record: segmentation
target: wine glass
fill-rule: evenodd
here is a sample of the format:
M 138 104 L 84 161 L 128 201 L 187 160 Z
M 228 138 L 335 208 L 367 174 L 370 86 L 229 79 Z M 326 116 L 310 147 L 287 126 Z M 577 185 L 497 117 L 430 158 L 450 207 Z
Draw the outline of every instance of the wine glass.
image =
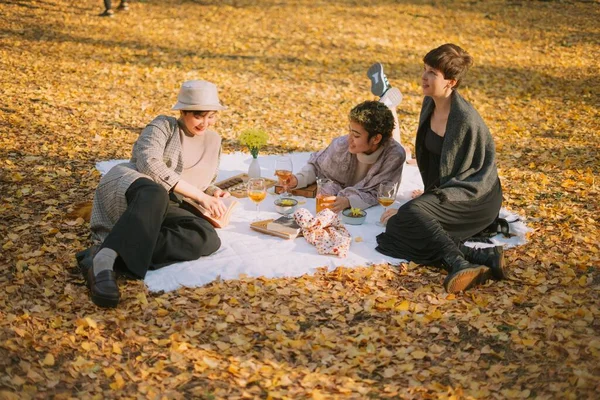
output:
M 286 156 L 278 157 L 276 161 L 275 174 L 279 179 L 283 187 L 283 192 L 281 193 L 281 197 L 292 197 L 287 191 L 287 186 L 290 181 L 293 169 L 293 166 L 291 158 Z
M 256 216 L 254 221 L 259 221 L 259 203 L 265 199 L 267 194 L 266 189 L 266 184 L 265 179 L 261 178 L 250 178 L 247 183 L 247 190 L 248 196 L 256 205 Z
M 384 214 L 388 207 L 395 202 L 398 186 L 396 182 L 389 181 L 385 181 L 379 184 L 378 191 L 378 201 L 384 208 Z M 386 226 L 379 221 L 375 225 L 382 226 Z

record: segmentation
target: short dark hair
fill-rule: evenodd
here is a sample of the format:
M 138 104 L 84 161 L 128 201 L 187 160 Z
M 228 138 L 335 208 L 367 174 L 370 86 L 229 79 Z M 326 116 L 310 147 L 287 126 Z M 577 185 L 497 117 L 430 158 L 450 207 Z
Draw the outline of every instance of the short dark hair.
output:
M 193 113 L 195 117 L 201 117 L 206 115 L 212 112 L 216 112 L 217 111 L 207 110 L 181 110 L 181 111 L 184 115 L 188 113 Z
M 458 88 L 462 79 L 466 74 L 469 68 L 473 63 L 473 59 L 465 50 L 454 44 L 450 43 L 446 43 L 428 52 L 423 59 L 423 62 L 429 66 L 442 72 L 444 76 L 444 79 L 451 80 L 451 79 L 456 80 L 456 85 L 452 88 L 454 89 Z
M 355 106 L 349 113 L 349 119 L 360 124 L 369 134 L 369 140 L 378 134 L 382 135 L 381 143 L 383 143 L 389 139 L 392 135 L 394 127 L 394 118 L 390 109 L 382 103 L 378 101 L 365 101 Z

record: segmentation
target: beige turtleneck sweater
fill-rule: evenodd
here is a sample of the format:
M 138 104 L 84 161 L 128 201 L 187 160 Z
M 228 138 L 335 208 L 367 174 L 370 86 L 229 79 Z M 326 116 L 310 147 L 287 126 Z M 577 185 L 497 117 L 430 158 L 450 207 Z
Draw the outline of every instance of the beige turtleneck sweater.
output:
M 210 195 L 215 191 L 217 187 L 211 186 L 217 176 L 219 164 L 221 148 L 221 138 L 217 132 L 210 130 L 201 135 L 194 135 L 190 134 L 180 121 L 180 137 L 182 148 L 183 170 L 180 178 Z

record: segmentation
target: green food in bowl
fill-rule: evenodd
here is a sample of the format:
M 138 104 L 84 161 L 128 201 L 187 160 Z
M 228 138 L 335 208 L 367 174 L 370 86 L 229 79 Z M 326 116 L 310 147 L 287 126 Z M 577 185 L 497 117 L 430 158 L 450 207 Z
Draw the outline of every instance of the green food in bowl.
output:
M 284 215 L 288 215 L 294 212 L 296 207 L 298 203 L 298 201 L 294 199 L 278 199 L 274 201 L 275 206 L 275 210 L 280 214 Z
M 293 206 L 297 204 L 297 201 L 292 199 L 282 199 L 284 200 L 280 200 L 276 203 L 277 205 L 286 207 L 289 206 Z
M 349 208 L 342 211 L 342 222 L 351 225 L 361 225 L 365 220 L 367 215 L 366 211 L 360 210 L 360 214 L 356 210 L 358 209 L 351 209 Z

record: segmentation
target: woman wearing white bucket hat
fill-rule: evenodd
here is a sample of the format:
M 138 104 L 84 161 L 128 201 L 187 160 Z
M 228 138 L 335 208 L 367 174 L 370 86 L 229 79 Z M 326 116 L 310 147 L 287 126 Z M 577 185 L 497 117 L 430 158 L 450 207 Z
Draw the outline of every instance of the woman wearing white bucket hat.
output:
M 120 299 L 115 270 L 131 277 L 143 279 L 149 269 L 155 269 L 180 261 L 192 260 L 214 253 L 220 246 L 220 239 L 211 224 L 181 207 L 177 195 L 192 198 L 219 217 L 226 211 L 220 198 L 230 194 L 212 185 L 217 175 L 222 138 L 210 128 L 215 124 L 218 111 L 227 109 L 219 100 L 217 87 L 212 83 L 200 79 L 182 83 L 174 109 L 180 112 L 179 118 L 161 115 L 147 125 L 134 144 L 130 161 L 115 166 L 101 179 L 95 193 L 91 219 L 92 237 L 95 245 L 77 255 L 79 265 L 89 288 L 93 302 L 101 307 L 116 307 Z

